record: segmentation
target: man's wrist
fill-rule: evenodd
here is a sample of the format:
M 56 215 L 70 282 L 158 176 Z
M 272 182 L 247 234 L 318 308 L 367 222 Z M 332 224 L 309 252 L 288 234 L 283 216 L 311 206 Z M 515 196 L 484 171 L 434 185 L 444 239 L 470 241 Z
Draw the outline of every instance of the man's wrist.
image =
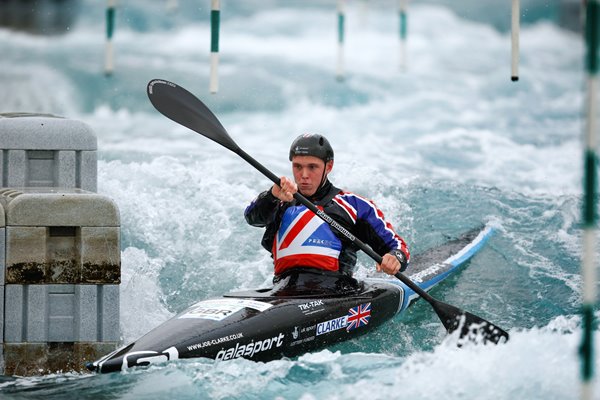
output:
M 394 249 L 389 253 L 395 256 L 397 258 L 401 265 L 401 271 L 403 271 L 406 269 L 407 265 L 407 261 L 406 256 L 402 251 L 398 249 Z
M 272 188 L 266 191 L 264 196 L 265 200 L 267 200 L 273 203 L 274 203 L 280 200 L 273 194 L 272 189 Z

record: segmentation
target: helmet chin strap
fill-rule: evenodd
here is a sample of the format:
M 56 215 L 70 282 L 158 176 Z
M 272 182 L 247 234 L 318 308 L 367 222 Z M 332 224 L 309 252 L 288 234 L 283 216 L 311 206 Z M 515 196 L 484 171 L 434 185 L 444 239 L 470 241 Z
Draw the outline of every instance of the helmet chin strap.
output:
M 319 191 L 323 186 L 327 179 L 328 174 L 327 171 L 327 162 L 325 162 L 324 169 L 321 181 L 319 186 L 316 192 L 315 193 Z
M 327 175 L 324 171 L 321 181 L 321 182 L 317 190 L 318 191 L 322 186 L 323 188 L 323 186 L 327 179 Z

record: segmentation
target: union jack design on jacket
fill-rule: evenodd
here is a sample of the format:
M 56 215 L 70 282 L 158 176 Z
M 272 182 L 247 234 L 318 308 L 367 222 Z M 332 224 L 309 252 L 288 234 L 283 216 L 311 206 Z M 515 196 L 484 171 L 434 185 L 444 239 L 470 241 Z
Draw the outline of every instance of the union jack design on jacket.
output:
M 248 223 L 254 226 L 267 228 L 262 240 L 262 245 L 273 254 L 276 277 L 291 267 L 310 267 L 339 272 L 351 276 L 357 260 L 357 247 L 306 208 L 293 202 L 287 203 L 280 202 L 269 190 L 260 194 L 245 210 L 245 217 Z M 391 224 L 386 221 L 382 212 L 369 200 L 350 192 L 342 191 L 327 181 L 311 200 L 317 206 L 338 223 L 381 255 L 397 250 L 401 251 L 405 257 L 405 265 L 409 262 L 410 255 L 405 242 L 394 230 Z
M 342 243 L 330 226 L 305 207 L 301 205 L 288 207 L 283 214 L 280 226 L 274 241 L 272 251 L 275 267 L 275 275 L 279 274 L 291 267 L 308 266 L 316 268 L 335 271 L 339 270 L 339 260 Z M 391 224 L 385 220 L 382 212 L 377 208 L 373 202 L 350 192 L 340 191 L 325 208 L 325 212 L 337 220 L 342 219 L 347 222 L 343 225 L 351 226 L 350 231 L 370 245 L 377 251 L 385 253 L 395 249 L 401 250 L 405 254 L 409 254 L 406 245 L 402 238 L 396 234 Z M 335 216 L 342 214 L 340 219 Z
M 337 271 L 339 267 L 338 259 L 342 246 L 340 239 L 334 234 L 328 224 L 303 205 L 289 207 L 284 213 L 281 224 L 274 241 L 272 250 L 275 266 L 275 273 L 277 274 L 291 267 L 302 266 L 308 266 L 328 270 Z

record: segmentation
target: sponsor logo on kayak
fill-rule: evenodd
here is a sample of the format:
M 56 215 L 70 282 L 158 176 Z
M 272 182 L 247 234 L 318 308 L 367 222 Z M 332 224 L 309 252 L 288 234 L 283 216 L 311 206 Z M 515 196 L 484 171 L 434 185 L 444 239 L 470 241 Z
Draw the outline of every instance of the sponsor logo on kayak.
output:
M 291 342 L 290 345 L 291 347 L 295 346 L 315 340 L 315 336 L 311 336 L 302 339 Z
M 324 305 L 323 300 L 315 300 L 303 304 L 299 304 L 298 307 L 301 309 L 299 310 L 305 311 L 309 310 L 312 308 Z
M 197 318 L 208 319 L 218 321 L 222 320 L 244 308 L 250 308 L 262 312 L 273 306 L 271 304 L 247 299 L 232 299 L 218 299 L 202 301 L 189 308 L 186 312 L 177 318 Z
M 300 328 L 295 326 L 292 332 L 292 337 L 293 341 L 290 344 L 291 347 L 304 343 L 312 341 L 316 339 L 315 333 L 316 325 L 313 325 Z M 305 336 L 308 334 L 309 336 Z
M 371 303 L 366 303 L 352 308 L 349 310 L 349 314 L 347 316 L 347 322 L 348 324 L 346 328 L 348 332 L 357 328 L 368 325 L 371 315 Z
M 337 318 L 317 324 L 316 335 L 320 335 L 328 333 L 337 330 L 341 329 L 346 328 L 347 324 L 347 316 Z
M 219 344 L 225 343 L 230 341 L 239 339 L 243 338 L 243 333 L 237 333 L 230 335 L 226 336 L 216 339 L 214 339 L 193 345 L 187 346 L 188 351 L 192 351 Z
M 349 332 L 357 328 L 368 325 L 371 314 L 371 303 L 367 303 L 354 307 L 350 308 L 347 315 L 329 320 L 321 323 L 317 324 L 316 335 L 321 335 L 345 328 Z
M 179 354 L 176 347 L 171 347 L 160 353 L 153 351 L 138 351 L 130 352 L 124 355 L 122 361 L 122 369 L 123 369 L 135 366 L 145 366 L 150 364 L 164 362 L 170 360 L 175 360 L 179 358 Z M 102 367 L 100 364 L 100 368 Z
M 245 358 L 251 358 L 258 353 L 281 347 L 283 344 L 284 334 L 280 333 L 279 335 L 274 337 L 265 339 L 260 341 L 252 342 L 242 345 L 238 343 L 233 347 L 219 351 L 216 356 L 215 360 L 227 360 L 244 357 Z
M 314 300 L 302 304 L 298 304 L 299 309 L 304 315 L 308 315 L 316 313 L 324 310 L 325 309 L 323 300 Z

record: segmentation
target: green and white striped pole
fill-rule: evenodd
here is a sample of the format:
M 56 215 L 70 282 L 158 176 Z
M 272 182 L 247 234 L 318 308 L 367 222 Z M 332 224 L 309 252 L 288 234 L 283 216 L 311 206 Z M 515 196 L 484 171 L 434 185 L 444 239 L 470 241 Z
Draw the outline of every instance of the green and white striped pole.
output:
M 219 41 L 220 19 L 220 0 L 211 0 L 211 41 L 210 64 L 210 78 L 209 87 L 210 93 L 215 94 L 218 90 L 218 75 L 219 53 Z
M 399 0 L 399 36 L 400 40 L 399 53 L 399 66 L 401 71 L 405 71 L 407 62 L 406 57 L 406 50 L 407 28 L 407 6 L 408 0 Z
M 336 78 L 340 81 L 344 79 L 344 42 L 345 20 L 345 0 L 337 0 L 337 18 L 338 36 L 337 61 Z
M 512 7 L 511 30 L 511 81 L 518 81 L 519 78 L 518 74 L 519 60 L 519 41 L 520 19 L 520 0 L 512 0 Z
M 584 157 L 584 185 L 583 208 L 583 245 L 582 268 L 583 287 L 582 300 L 582 316 L 583 334 L 580 348 L 581 370 L 581 399 L 588 400 L 593 400 L 593 369 L 594 359 L 593 336 L 595 328 L 594 313 L 594 306 L 597 300 L 596 285 L 596 262 L 595 257 L 597 213 L 597 156 L 596 152 L 597 142 L 596 122 L 597 106 L 596 94 L 598 89 L 598 49 L 599 39 L 598 30 L 599 6 L 597 0 L 587 0 L 585 36 L 587 49 L 586 54 L 587 83 L 585 144 Z
M 106 12 L 106 33 L 107 39 L 105 49 L 105 75 L 110 76 L 113 72 L 114 68 L 113 45 L 112 40 L 114 32 L 115 12 L 116 0 L 108 0 Z

